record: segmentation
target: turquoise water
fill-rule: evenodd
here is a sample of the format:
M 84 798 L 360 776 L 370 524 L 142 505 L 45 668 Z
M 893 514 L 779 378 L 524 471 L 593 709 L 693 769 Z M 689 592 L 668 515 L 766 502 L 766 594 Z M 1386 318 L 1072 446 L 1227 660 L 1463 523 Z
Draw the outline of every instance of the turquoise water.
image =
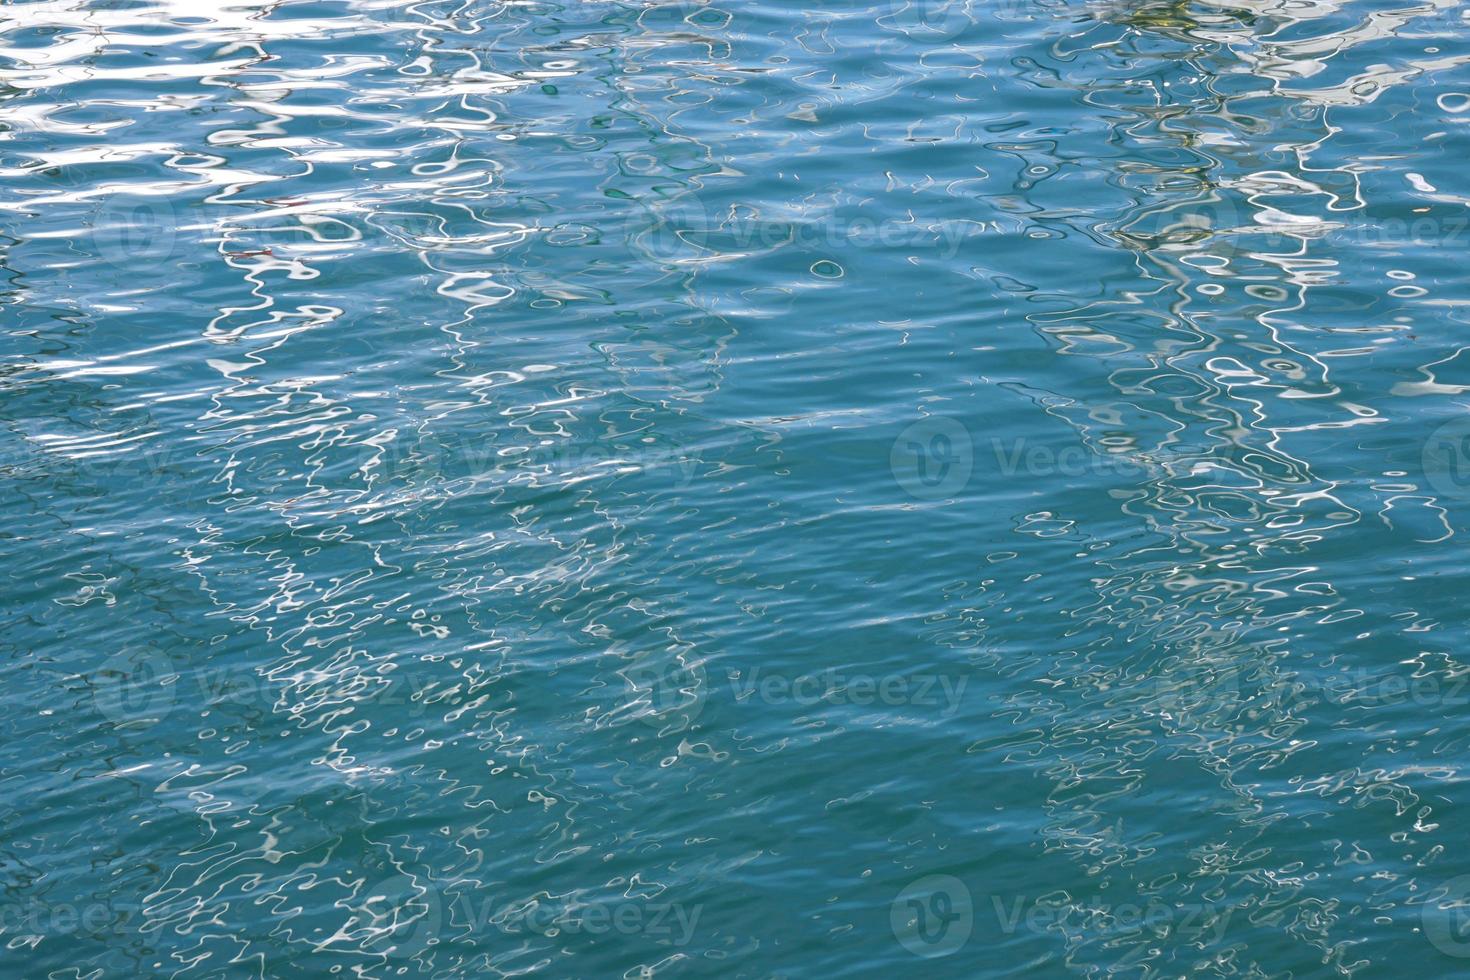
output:
M 31 978 L 172 977 L 1452 977 L 1470 972 L 1470 857 L 1462 846 L 1470 720 L 1463 543 L 1470 529 L 1469 30 L 1454 3 L 1044 0 L 745 3 L 46 0 L 0 6 L 0 222 L 4 630 L 0 634 L 0 975 Z

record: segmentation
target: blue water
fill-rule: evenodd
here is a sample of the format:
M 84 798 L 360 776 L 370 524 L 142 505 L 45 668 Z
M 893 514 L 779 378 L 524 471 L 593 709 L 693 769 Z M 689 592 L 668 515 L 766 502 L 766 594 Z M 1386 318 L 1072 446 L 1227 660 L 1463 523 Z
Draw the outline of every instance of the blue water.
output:
M 0 6 L 0 494 L 4 625 L 0 639 L 0 976 L 81 980 L 109 977 L 1455 977 L 1470 973 L 1470 854 L 1462 847 L 1470 741 L 1466 534 L 1470 532 L 1469 17 L 1455 3 L 1087 0 L 637 2 L 44 0 Z

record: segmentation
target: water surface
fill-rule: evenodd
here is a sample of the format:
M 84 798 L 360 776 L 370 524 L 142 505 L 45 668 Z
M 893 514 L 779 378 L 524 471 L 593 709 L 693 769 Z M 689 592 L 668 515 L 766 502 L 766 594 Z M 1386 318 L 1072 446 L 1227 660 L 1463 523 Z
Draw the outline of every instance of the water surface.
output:
M 1461 845 L 1470 694 L 1463 539 L 1470 527 L 1470 365 L 1466 359 L 1470 53 L 1464 13 L 1453 3 L 1102 0 L 634 2 L 43 0 L 0 7 L 0 467 L 6 629 L 0 635 L 0 972 L 15 977 L 1016 977 L 1453 977 L 1470 969 L 1470 861 Z

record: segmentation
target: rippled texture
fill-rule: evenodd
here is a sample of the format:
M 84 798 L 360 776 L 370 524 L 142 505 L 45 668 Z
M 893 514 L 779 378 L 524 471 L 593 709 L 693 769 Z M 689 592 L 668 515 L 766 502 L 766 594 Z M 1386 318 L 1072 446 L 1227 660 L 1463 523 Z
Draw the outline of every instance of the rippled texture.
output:
M 4 628 L 0 706 L 0 972 L 13 977 L 793 976 L 1451 977 L 1470 971 L 1470 859 L 1460 844 L 1470 712 L 1463 545 L 1470 522 L 1470 396 L 1465 279 L 1470 32 L 1454 3 L 1050 0 L 739 3 L 46 0 L 0 6 L 0 228 Z

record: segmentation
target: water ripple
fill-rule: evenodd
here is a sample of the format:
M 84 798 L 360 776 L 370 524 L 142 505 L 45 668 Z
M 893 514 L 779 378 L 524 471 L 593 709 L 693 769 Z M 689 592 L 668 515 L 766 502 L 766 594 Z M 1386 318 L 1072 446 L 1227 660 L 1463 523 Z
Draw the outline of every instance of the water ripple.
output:
M 1451 841 L 1470 667 L 1457 659 L 1456 540 L 1470 516 L 1459 247 L 1470 232 L 1456 151 L 1470 104 L 1462 12 L 1454 4 L 1038 2 L 638 2 L 40 0 L 0 8 L 0 373 L 7 585 L 0 944 L 17 977 L 858 975 L 923 966 L 939 975 L 1376 976 L 1406 961 L 1431 977 L 1462 974 L 1468 874 Z

